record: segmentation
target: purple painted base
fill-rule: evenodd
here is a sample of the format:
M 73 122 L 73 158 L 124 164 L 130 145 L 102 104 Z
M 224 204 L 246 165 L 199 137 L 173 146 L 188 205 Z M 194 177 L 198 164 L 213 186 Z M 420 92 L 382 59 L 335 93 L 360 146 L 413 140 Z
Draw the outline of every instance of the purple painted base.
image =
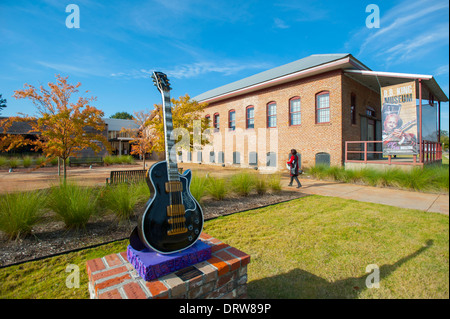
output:
M 166 254 L 160 254 L 152 250 L 147 249 L 140 251 L 135 250 L 129 245 L 127 248 L 127 257 L 129 262 L 131 263 L 138 273 L 144 280 L 149 281 L 168 274 L 211 258 L 211 247 L 199 239 L 194 245 L 180 252 L 164 255 Z

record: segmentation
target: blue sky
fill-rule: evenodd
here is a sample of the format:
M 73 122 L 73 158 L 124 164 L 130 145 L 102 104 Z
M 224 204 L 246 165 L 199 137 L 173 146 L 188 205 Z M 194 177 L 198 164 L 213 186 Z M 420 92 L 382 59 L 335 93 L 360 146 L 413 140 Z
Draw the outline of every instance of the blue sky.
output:
M 0 92 L 8 102 L 1 116 L 10 116 L 20 112 L 35 115 L 35 107 L 28 100 L 16 100 L 11 96 L 26 83 L 38 86 L 54 80 L 55 74 L 68 76 L 71 83 L 82 82 L 81 90 L 90 90 L 87 96 L 97 96 L 96 105 L 108 117 L 118 111 L 132 112 L 152 108 L 154 104 L 162 100 L 148 75 L 153 69 L 167 73 L 173 86 L 172 96 L 177 97 L 187 93 L 192 97 L 214 88 L 280 65 L 294 61 L 312 54 L 329 53 L 350 53 L 374 71 L 432 74 L 448 96 L 449 92 L 449 5 L 447 0 L 365 1 L 311 1 L 277 0 L 269 1 L 173 0 L 133 1 L 67 0 L 15 1 L 0 0 L 0 34 L 2 46 L 0 56 Z M 80 7 L 80 29 L 66 28 L 66 6 L 72 2 Z M 366 27 L 366 6 L 371 3 L 379 5 L 381 20 L 379 29 Z M 449 114 L 448 103 L 442 103 L 442 129 L 448 130 Z

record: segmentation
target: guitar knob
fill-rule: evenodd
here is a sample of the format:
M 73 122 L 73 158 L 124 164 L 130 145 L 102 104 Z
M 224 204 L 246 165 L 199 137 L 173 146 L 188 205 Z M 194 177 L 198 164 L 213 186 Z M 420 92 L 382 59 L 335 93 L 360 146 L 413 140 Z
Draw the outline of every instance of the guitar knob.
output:
M 191 225 L 189 225 L 188 228 L 188 230 L 192 231 L 193 230 L 193 226 Z
M 188 238 L 189 241 L 192 241 L 193 239 L 192 235 L 191 237 L 190 235 Z
M 199 232 L 199 231 L 197 228 L 195 231 L 194 231 L 197 236 Z
M 196 219 L 194 220 L 195 224 L 199 224 L 199 219 Z

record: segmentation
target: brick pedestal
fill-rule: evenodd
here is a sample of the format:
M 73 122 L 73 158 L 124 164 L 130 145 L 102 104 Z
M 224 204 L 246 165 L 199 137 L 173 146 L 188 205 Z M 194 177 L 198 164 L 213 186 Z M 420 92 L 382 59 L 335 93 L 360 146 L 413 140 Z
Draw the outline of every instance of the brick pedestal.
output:
M 123 252 L 87 261 L 87 271 L 89 278 L 89 287 L 91 299 L 148 299 L 171 298 L 206 299 L 247 298 L 247 265 L 250 261 L 250 256 L 243 252 L 222 242 L 204 233 L 199 238 L 205 243 L 211 246 L 211 258 L 207 260 L 150 281 L 146 281 L 139 276 L 137 272 L 127 259 L 127 253 Z

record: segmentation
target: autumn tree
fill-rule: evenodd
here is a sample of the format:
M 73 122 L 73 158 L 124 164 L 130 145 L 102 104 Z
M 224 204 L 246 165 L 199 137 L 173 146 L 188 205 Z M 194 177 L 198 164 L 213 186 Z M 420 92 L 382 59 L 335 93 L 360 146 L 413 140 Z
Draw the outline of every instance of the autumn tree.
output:
M 198 141 L 195 140 L 195 136 L 201 134 L 207 130 L 210 125 L 209 120 L 203 117 L 203 112 L 207 105 L 206 103 L 199 103 L 195 100 L 191 100 L 188 94 L 177 99 L 173 98 L 171 99 L 172 109 L 172 118 L 174 130 L 176 130 L 176 135 L 175 143 L 185 149 L 189 152 L 197 141 L 201 146 L 209 143 L 209 138 L 202 138 Z M 155 104 L 154 112 L 157 114 L 147 121 L 146 125 L 154 129 L 153 136 L 154 145 L 153 150 L 161 152 L 165 150 L 164 128 L 162 104 Z M 195 129 L 202 131 L 194 134 Z M 185 143 L 180 143 L 181 140 L 188 142 Z M 177 149 L 178 153 L 182 149 Z M 183 130 L 177 130 L 178 129 L 185 129 Z
M 75 102 L 71 102 L 71 95 L 79 92 L 80 82 L 74 85 L 67 82 L 68 77 L 62 77 L 56 74 L 56 83 L 48 83 L 49 90 L 42 86 L 38 89 L 26 83 L 23 90 L 14 91 L 14 98 L 19 99 L 30 99 L 37 109 L 37 116 L 30 116 L 19 113 L 20 116 L 10 117 L 3 123 L 4 133 L 8 132 L 8 128 L 15 122 L 25 122 L 32 127 L 27 134 L 38 134 L 38 139 L 30 139 L 23 135 L 6 134 L 0 141 L 0 147 L 7 151 L 23 145 L 32 145 L 35 151 L 41 149 L 47 158 L 44 164 L 55 158 L 59 158 L 63 161 L 64 183 L 66 179 L 66 167 L 67 159 L 83 149 L 90 148 L 96 152 L 101 151 L 101 142 L 109 151 L 110 147 L 105 135 L 100 133 L 105 130 L 105 124 L 102 118 L 103 112 L 90 104 L 97 99 L 93 97 L 88 98 L 81 96 Z
M 127 128 L 122 129 L 121 132 L 125 133 L 134 139 L 130 141 L 131 147 L 131 155 L 138 155 L 143 158 L 143 168 L 145 169 L 146 154 L 150 153 L 153 149 L 156 141 L 155 136 L 155 130 L 151 127 L 149 127 L 146 123 L 150 121 L 157 115 L 155 111 L 140 111 L 134 112 L 133 121 L 137 124 L 137 128 L 133 129 Z

